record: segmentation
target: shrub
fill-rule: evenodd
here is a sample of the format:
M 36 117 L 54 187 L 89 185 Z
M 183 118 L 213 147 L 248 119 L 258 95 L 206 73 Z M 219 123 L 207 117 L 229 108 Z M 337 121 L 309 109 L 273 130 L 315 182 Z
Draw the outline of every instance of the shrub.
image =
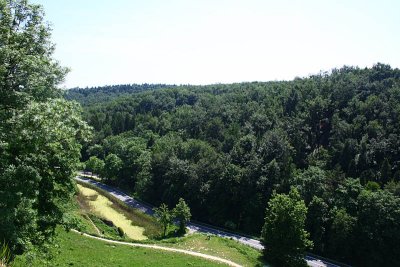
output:
M 120 227 L 117 228 L 119 236 L 122 237 L 125 235 L 125 234 L 122 228 Z

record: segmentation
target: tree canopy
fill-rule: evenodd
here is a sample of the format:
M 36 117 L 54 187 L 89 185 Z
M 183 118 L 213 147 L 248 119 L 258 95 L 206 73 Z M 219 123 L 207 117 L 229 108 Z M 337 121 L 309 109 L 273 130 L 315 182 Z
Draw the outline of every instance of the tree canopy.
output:
M 190 221 L 191 215 L 190 209 L 188 205 L 186 203 L 183 198 L 180 198 L 178 202 L 173 210 L 173 214 L 174 218 L 178 221 L 179 225 L 179 232 L 181 233 L 185 233 L 186 231 L 186 226 L 189 221 Z
M 78 165 L 82 146 L 80 142 L 87 141 L 90 129 L 86 123 L 81 120 L 81 110 L 79 104 L 55 98 L 62 95 L 56 85 L 62 81 L 66 72 L 52 57 L 54 46 L 50 40 L 50 28 L 44 21 L 43 12 L 40 6 L 29 3 L 25 0 L 0 0 L 0 151 L 0 239 L 6 242 L 14 255 L 22 253 L 36 245 L 41 245 L 50 240 L 54 233 L 56 224 L 67 224 L 66 207 L 75 191 L 73 179 L 74 171 Z
M 266 257 L 270 262 L 279 266 L 307 266 L 304 258 L 306 250 L 312 247 L 313 242 L 309 240 L 309 233 L 305 231 L 305 222 L 307 214 L 307 208 L 296 189 L 292 189 L 288 195 L 284 194 L 273 194 L 268 204 L 266 212 L 265 223 L 262 230 L 262 242 L 265 246 L 264 253 Z

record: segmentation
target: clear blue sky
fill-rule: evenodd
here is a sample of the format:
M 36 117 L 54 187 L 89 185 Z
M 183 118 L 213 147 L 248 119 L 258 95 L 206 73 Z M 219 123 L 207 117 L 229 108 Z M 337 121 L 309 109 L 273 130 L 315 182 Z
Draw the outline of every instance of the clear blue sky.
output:
M 357 1 L 349 0 L 280 0 L 139 0 L 31 0 L 44 6 L 46 18 L 53 26 L 53 41 L 57 44 L 55 56 L 63 65 L 72 68 L 64 86 L 68 88 L 115 84 L 136 83 L 199 84 L 279 80 L 305 76 L 345 65 L 370 66 L 378 62 L 386 63 L 394 67 L 400 67 L 400 0 Z

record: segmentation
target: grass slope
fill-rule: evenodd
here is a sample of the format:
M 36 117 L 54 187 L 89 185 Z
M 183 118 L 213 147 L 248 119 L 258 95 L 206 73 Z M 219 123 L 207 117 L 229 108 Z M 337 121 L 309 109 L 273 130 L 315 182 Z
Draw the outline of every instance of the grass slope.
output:
M 225 265 L 210 261 L 178 253 L 173 253 L 151 249 L 108 244 L 101 241 L 90 239 L 73 232 L 66 233 L 64 230 L 58 230 L 57 246 L 52 246 L 51 253 L 55 256 L 46 263 L 36 259 L 30 266 L 86 266 L 90 267 L 113 266 L 204 266 L 225 266 Z M 13 264 L 14 267 L 27 266 L 24 257 L 17 257 Z
M 151 216 L 146 214 L 139 210 L 131 207 L 126 204 L 120 200 L 116 198 L 107 192 L 93 185 L 79 182 L 77 184 L 94 190 L 106 197 L 112 202 L 112 208 L 125 215 L 128 219 L 132 221 L 133 225 L 139 226 L 145 229 L 143 234 L 150 239 L 159 238 L 162 234 L 162 229 L 161 225 L 157 222 L 155 218 Z M 78 194 L 77 198 L 80 205 L 84 213 L 91 213 L 91 209 L 90 206 L 85 207 L 85 200 L 83 194 Z
M 214 236 L 210 238 L 203 234 L 196 233 L 179 238 L 172 238 L 161 241 L 157 244 L 161 245 L 176 248 L 184 249 L 211 255 L 230 260 L 244 266 L 268 266 L 263 261 L 261 251 L 257 250 L 231 239 Z
M 89 204 L 93 211 L 102 217 L 113 222 L 117 227 L 121 227 L 125 233 L 128 237 L 134 240 L 144 240 L 148 238 L 144 234 L 144 228 L 137 226 L 132 225 L 132 222 L 123 214 L 114 209 L 112 206 L 113 203 L 107 198 L 99 194 L 97 191 L 78 185 L 80 192 L 89 200 Z

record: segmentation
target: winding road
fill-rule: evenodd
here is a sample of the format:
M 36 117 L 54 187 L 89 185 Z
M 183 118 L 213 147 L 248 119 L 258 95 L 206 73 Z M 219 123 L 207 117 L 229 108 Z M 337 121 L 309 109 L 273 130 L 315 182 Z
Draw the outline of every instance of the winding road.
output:
M 84 176 L 78 175 L 75 179 L 83 183 L 90 184 L 99 188 L 106 191 L 116 198 L 122 201 L 126 204 L 132 207 L 140 210 L 149 215 L 154 215 L 153 206 L 149 205 L 131 197 L 123 192 L 117 189 L 99 182 L 92 179 L 86 178 Z M 264 248 L 260 241 L 255 239 L 240 235 L 231 233 L 217 229 L 212 227 L 190 222 L 187 226 L 190 232 L 199 232 L 203 233 L 216 235 L 222 237 L 235 239 L 239 242 L 257 249 L 261 250 Z M 309 266 L 314 267 L 339 267 L 341 266 L 329 262 L 318 259 L 309 255 L 308 254 L 305 258 Z

